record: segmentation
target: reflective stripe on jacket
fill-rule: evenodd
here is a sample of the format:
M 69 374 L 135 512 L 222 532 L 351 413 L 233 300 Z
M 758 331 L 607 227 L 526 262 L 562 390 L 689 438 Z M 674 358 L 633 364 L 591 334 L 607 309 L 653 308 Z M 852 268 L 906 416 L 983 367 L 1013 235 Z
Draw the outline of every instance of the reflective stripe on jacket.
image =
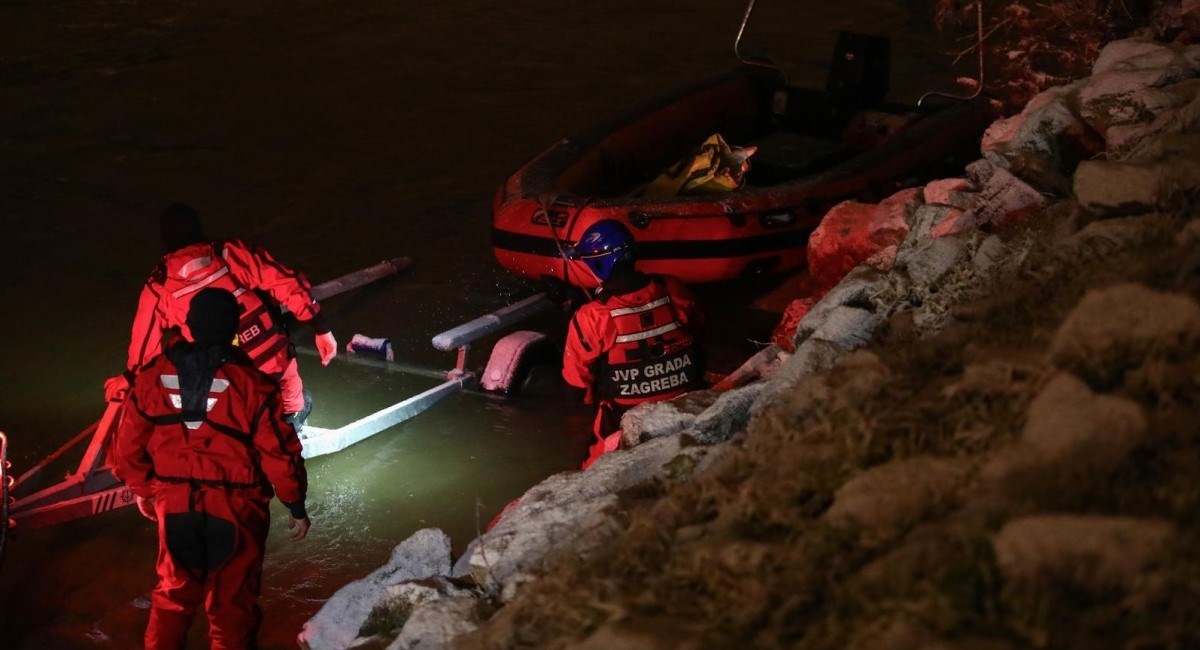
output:
M 137 496 L 152 497 L 157 489 L 177 485 L 223 489 L 254 498 L 271 498 L 272 485 L 283 503 L 303 503 L 308 484 L 298 437 L 293 426 L 284 421 L 277 387 L 239 354 L 240 360 L 226 361 L 215 370 L 206 396 L 194 401 L 198 406 L 189 410 L 189 397 L 180 386 L 180 371 L 166 354 L 156 358 L 138 374 L 121 415 L 114 448 L 116 474 Z
M 702 319 L 698 305 L 684 284 L 671 276 L 651 276 L 643 287 L 630 292 L 591 302 L 577 312 L 569 328 L 564 356 L 563 376 L 568 383 L 589 390 L 588 398 L 627 407 L 646 401 L 666 399 L 700 387 L 702 380 L 702 367 L 695 341 Z

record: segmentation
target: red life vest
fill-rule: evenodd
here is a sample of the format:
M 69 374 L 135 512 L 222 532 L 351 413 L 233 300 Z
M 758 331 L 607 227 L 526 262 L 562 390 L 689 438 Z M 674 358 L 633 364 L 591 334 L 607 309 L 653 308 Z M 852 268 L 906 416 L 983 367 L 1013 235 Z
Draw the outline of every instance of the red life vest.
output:
M 254 438 L 265 408 L 270 408 L 275 397 L 273 384 L 245 361 L 227 361 L 216 369 L 204 400 L 195 402 L 201 407 L 190 411 L 181 385 L 179 370 L 167 355 L 162 355 L 144 369 L 127 407 L 153 426 L 144 450 L 153 460 L 153 479 L 164 484 L 213 487 L 228 490 L 249 490 L 255 496 L 269 497 L 274 493 L 257 457 L 262 455 L 254 446 Z
M 657 278 L 652 281 L 648 301 L 641 305 L 609 309 L 609 314 L 616 331 L 614 345 L 606 351 L 597 373 L 600 398 L 627 407 L 646 401 L 667 399 L 702 387 L 702 369 L 698 351 L 694 345 L 694 336 L 678 320 L 668 292 L 664 284 Z
M 206 242 L 188 246 L 168 255 L 161 270 L 163 291 L 159 306 L 167 323 L 178 324 L 188 339 L 192 339 L 185 323 L 191 297 L 200 290 L 208 287 L 224 289 L 233 293 L 239 303 L 240 313 L 236 345 L 251 358 L 257 368 L 268 374 L 275 375 L 282 372 L 290 355 L 289 348 L 290 341 L 272 307 L 274 303 L 264 299 L 261 294 L 242 285 L 230 271 L 223 245 L 219 242 Z

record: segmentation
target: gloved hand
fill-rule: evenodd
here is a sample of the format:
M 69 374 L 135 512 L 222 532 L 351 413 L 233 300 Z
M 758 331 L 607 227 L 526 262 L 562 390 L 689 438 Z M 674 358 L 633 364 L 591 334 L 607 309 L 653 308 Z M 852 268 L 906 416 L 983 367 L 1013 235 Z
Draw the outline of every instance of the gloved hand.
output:
M 157 521 L 157 515 L 154 508 L 154 498 L 145 498 L 138 496 L 140 497 L 136 497 L 136 504 L 141 514 L 150 521 Z
M 317 334 L 314 339 L 315 346 L 320 355 L 321 362 L 323 366 L 328 364 L 335 356 L 337 352 L 337 343 L 331 331 L 323 334 Z
M 124 374 L 120 374 L 106 379 L 104 386 L 105 390 L 105 400 L 109 402 L 123 402 L 130 386 L 129 378 Z

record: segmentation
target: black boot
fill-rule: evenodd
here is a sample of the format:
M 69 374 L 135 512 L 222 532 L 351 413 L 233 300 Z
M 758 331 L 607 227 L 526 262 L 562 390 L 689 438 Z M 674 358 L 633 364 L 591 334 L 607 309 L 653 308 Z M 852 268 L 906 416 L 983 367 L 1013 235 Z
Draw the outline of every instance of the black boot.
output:
M 301 411 L 284 415 L 284 420 L 293 425 L 297 433 L 300 434 L 312 410 L 313 400 L 312 393 L 307 389 L 303 389 L 304 406 Z

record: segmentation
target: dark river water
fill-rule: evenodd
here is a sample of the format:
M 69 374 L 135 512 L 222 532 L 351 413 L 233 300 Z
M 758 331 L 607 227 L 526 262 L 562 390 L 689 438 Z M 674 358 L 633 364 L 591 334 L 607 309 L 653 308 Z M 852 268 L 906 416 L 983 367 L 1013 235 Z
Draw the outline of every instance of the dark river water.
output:
M 531 288 L 499 270 L 489 249 L 490 196 L 506 176 L 545 145 L 648 97 L 732 66 L 731 42 L 745 5 L 735 0 L 663 0 L 347 1 L 9 0 L 0 6 L 0 429 L 10 435 L 15 468 L 26 469 L 101 415 L 103 378 L 120 370 L 139 287 L 160 253 L 155 218 L 163 205 L 182 200 L 198 207 L 210 235 L 256 240 L 318 282 L 396 255 L 412 256 L 417 265 L 403 277 L 325 303 L 340 342 L 355 333 L 391 337 L 400 358 L 442 368 L 453 366 L 453 356 L 432 350 L 430 336 L 529 293 Z M 458 394 L 415 419 L 335 455 L 309 461 L 313 530 L 305 541 L 290 544 L 279 505 L 266 557 L 264 647 L 292 648 L 299 627 L 339 586 L 380 566 L 392 546 L 423 526 L 442 527 L 461 549 L 507 502 L 549 474 L 579 466 L 589 443 L 590 414 L 552 384 L 521 400 L 504 405 L 476 395 Z M 153 585 L 154 531 L 132 508 L 51 528 L 21 532 L 0 569 L 0 648 L 138 648 L 147 613 L 136 605 Z M 894 98 L 912 101 L 925 89 L 951 89 L 948 61 L 929 32 L 929 9 L 915 0 L 761 1 L 746 37 L 749 49 L 769 52 L 801 84 L 820 85 L 838 29 L 892 34 Z M 432 381 L 342 364 L 323 368 L 302 356 L 303 375 L 317 397 L 312 423 L 334 427 L 429 387 Z M 705 288 L 718 364 L 730 368 L 767 338 L 781 299 L 744 286 Z M 555 330 L 563 321 L 547 316 L 533 325 Z M 485 363 L 487 346 L 477 346 L 471 363 Z M 200 623 L 189 647 L 206 647 Z

